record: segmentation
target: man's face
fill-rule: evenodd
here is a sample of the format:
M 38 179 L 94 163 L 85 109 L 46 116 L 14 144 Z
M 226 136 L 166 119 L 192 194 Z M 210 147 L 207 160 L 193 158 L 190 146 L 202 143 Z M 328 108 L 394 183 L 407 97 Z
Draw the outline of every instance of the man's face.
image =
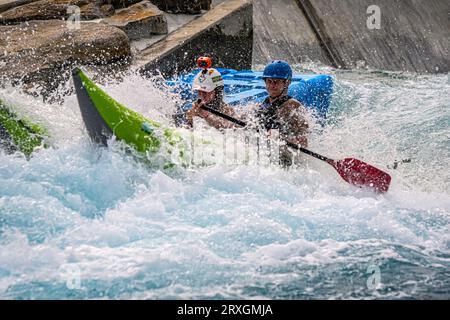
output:
M 215 97 L 215 92 L 214 90 L 210 92 L 200 91 L 199 89 L 198 94 L 198 98 L 202 100 L 202 102 L 207 104 L 213 101 Z
M 287 80 L 283 79 L 267 78 L 269 79 L 265 79 L 266 88 L 269 94 L 269 96 L 273 97 L 277 97 L 281 95 L 285 89 L 287 84 Z

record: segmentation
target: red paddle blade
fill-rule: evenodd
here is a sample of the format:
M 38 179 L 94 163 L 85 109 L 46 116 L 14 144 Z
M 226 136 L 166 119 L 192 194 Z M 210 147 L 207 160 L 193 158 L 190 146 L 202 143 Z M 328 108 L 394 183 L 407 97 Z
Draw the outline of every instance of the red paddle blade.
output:
M 330 163 L 338 172 L 343 179 L 349 183 L 361 187 L 366 187 L 371 188 L 380 193 L 384 193 L 388 191 L 391 180 L 391 176 L 377 168 L 357 159 L 348 158 L 336 162 L 334 161 Z

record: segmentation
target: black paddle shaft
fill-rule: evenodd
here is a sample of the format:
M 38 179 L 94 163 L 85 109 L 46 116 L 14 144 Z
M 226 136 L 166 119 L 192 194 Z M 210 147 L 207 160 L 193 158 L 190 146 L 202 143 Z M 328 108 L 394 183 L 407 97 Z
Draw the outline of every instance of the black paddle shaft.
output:
M 200 108 L 225 119 L 240 126 L 245 127 L 247 126 L 247 123 L 243 121 L 234 118 L 228 115 L 222 113 L 216 110 L 201 104 Z M 329 163 L 333 161 L 333 160 L 304 148 L 298 145 L 288 141 L 285 141 L 288 146 L 294 149 L 302 152 L 318 159 Z

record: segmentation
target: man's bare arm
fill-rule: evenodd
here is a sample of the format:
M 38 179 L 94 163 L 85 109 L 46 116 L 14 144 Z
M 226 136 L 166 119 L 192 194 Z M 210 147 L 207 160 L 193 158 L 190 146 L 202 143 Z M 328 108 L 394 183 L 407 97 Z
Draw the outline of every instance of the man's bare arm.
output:
M 285 137 L 288 141 L 301 146 L 305 148 L 308 147 L 309 123 L 308 125 L 307 114 L 306 110 L 300 103 L 296 102 L 288 102 L 287 105 L 283 106 L 282 114 L 281 115 L 283 120 L 287 125 L 287 132 L 285 133 Z

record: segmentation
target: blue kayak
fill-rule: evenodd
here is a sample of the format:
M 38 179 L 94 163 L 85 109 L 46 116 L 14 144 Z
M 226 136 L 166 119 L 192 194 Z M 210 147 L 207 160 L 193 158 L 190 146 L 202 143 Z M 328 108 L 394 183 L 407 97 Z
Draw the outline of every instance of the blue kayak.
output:
M 325 120 L 330 103 L 333 90 L 333 78 L 329 75 L 304 75 L 294 74 L 289 89 L 288 94 L 299 101 L 306 107 L 314 111 L 319 120 Z M 232 106 L 243 105 L 262 102 L 268 96 L 262 76 L 262 72 L 250 71 L 240 71 L 229 69 L 217 68 L 223 76 L 225 87 L 225 101 Z M 196 97 L 192 90 L 192 84 L 195 76 L 201 69 L 197 69 L 192 72 L 166 81 L 166 84 L 172 87 L 174 92 L 181 95 L 183 101 L 189 101 L 180 107 L 180 114 L 182 114 L 192 106 L 191 101 L 195 101 Z

